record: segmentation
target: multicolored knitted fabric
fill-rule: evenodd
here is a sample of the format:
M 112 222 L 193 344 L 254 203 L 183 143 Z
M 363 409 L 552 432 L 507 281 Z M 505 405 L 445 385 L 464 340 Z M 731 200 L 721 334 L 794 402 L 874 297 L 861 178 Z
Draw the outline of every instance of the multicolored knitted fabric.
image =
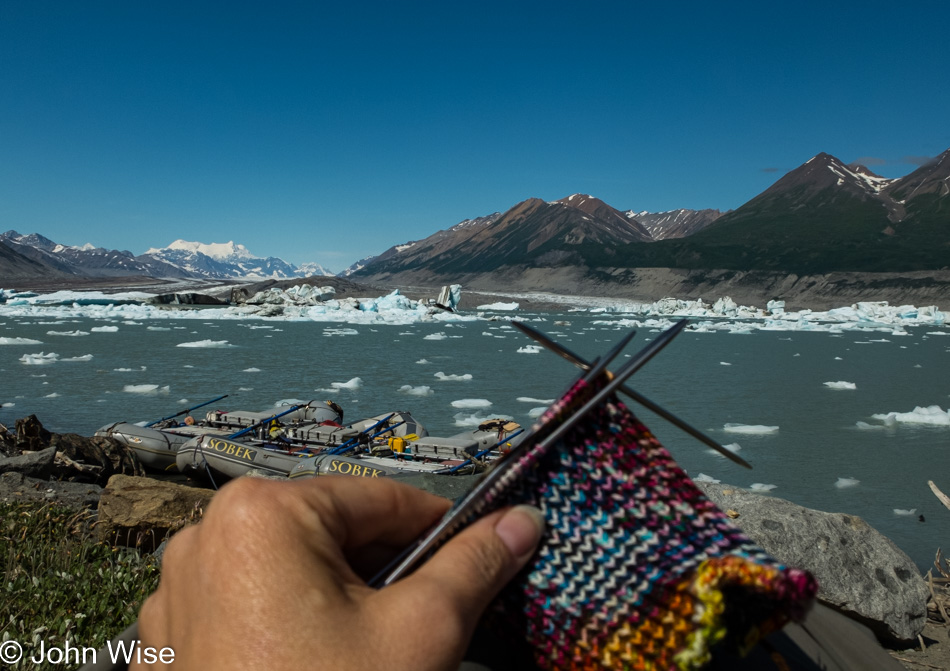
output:
M 515 462 L 485 497 L 486 509 L 524 502 L 541 508 L 548 524 L 546 534 L 536 558 L 499 598 L 491 618 L 501 618 L 503 626 L 495 628 L 531 645 L 538 666 L 548 669 L 625 669 L 648 670 L 697 669 L 707 663 L 716 644 L 743 651 L 788 621 L 802 618 L 816 595 L 817 583 L 809 573 L 779 564 L 752 541 L 700 491 L 646 427 L 614 396 L 610 396 L 547 450 L 537 444 Z M 580 381 L 542 416 L 534 430 L 539 439 L 585 403 L 604 383 L 604 377 L 591 384 Z

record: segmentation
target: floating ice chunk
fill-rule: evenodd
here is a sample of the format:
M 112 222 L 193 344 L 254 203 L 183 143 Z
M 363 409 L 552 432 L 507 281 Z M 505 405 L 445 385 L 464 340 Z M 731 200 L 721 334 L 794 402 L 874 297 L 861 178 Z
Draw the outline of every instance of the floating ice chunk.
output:
M 0 408 L 7 408 L 14 407 L 16 403 L 10 402 L 6 402 L 4 403 L 0 403 Z
M 892 425 L 895 423 L 914 424 L 937 426 L 950 426 L 950 411 L 944 411 L 939 405 L 934 405 L 927 407 L 923 407 L 917 406 L 913 411 L 904 413 L 894 412 L 872 415 L 873 418 L 883 421 L 887 424 Z
M 555 399 L 540 399 L 529 397 L 518 397 L 516 400 L 520 402 L 531 403 L 540 403 L 549 405 L 554 402 Z
M 260 369 L 256 367 L 250 367 L 248 368 L 243 370 L 242 372 L 248 373 L 252 373 L 261 372 L 261 369 Z
M 735 454 L 739 452 L 743 448 L 737 443 L 730 443 L 732 444 L 722 445 L 725 449 Z M 710 449 L 706 451 L 712 454 L 721 458 L 725 458 L 726 457 L 717 450 Z
M 363 381 L 360 377 L 355 377 L 346 382 L 332 382 L 331 387 L 336 390 L 355 390 L 360 389 L 363 385 Z
M 521 353 L 536 354 L 542 352 L 542 347 L 538 345 L 525 345 L 517 349 L 517 353 Z
M 54 392 L 44 396 L 44 398 L 57 398 L 61 395 L 58 393 Z
M 470 374 L 466 374 L 460 375 L 454 374 L 448 375 L 441 371 L 434 373 L 434 377 L 435 377 L 441 381 L 468 381 L 473 379 L 473 376 Z
M 423 358 L 423 359 L 418 360 L 414 363 L 419 364 L 428 364 L 430 363 L 427 359 Z
M 841 358 L 843 357 L 837 357 L 837 355 L 834 359 L 839 361 L 844 359 Z
M 93 359 L 93 354 L 87 354 L 79 356 L 66 358 L 61 358 L 60 361 L 65 362 L 87 362 Z
M 720 364 L 720 365 L 727 366 L 731 366 L 732 364 L 728 362 L 721 361 Z
M 842 381 L 829 381 L 822 384 L 827 387 L 831 389 L 840 390 L 856 390 L 856 384 L 852 382 Z
M 180 404 L 185 404 L 189 402 L 190 401 L 186 398 L 182 398 L 177 401 Z
M 240 387 L 239 386 L 238 391 L 252 391 L 253 389 L 254 388 L 246 387 Z
M 461 399 L 450 402 L 452 407 L 460 409 L 465 409 L 486 408 L 492 405 L 491 401 L 484 399 Z
M 496 419 L 513 420 L 513 417 L 505 415 L 493 415 L 489 417 L 479 412 L 468 414 L 461 412 L 453 415 L 455 426 L 464 427 L 476 427 L 489 419 Z
M 443 332 L 439 332 L 424 336 L 423 340 L 443 340 L 449 337 Z
M 36 345 L 43 344 L 42 341 L 28 338 L 10 337 L 0 337 L 0 345 Z
M 917 514 L 917 508 L 911 509 L 898 509 L 896 508 L 892 510 L 894 514 L 900 516 L 911 516 Z
M 717 484 L 721 483 L 721 480 L 712 477 L 704 473 L 700 473 L 692 480 L 695 482 L 700 482 Z
M 497 302 L 489 304 L 478 305 L 475 310 L 498 311 L 511 311 L 518 310 L 520 304 L 516 302 Z
M 883 424 L 871 424 L 861 421 L 856 421 L 856 428 L 863 430 L 878 430 L 887 428 L 887 426 Z
M 950 331 L 934 331 L 930 332 L 926 332 L 926 335 L 947 336 L 950 336 Z
M 120 329 L 116 326 L 110 325 L 102 326 L 93 327 L 89 330 L 92 332 L 116 332 Z
M 19 361 L 26 365 L 46 365 L 55 363 L 61 356 L 57 353 L 52 353 L 47 354 L 42 352 L 41 353 L 25 354 L 20 357 Z
M 530 409 L 527 413 L 529 417 L 534 418 L 540 417 L 546 411 L 548 406 L 541 406 L 535 407 Z
M 90 335 L 90 332 L 78 330 L 73 331 L 47 331 L 47 335 L 58 336 L 70 336 L 68 337 L 86 336 Z
M 403 385 L 398 390 L 399 392 L 415 396 L 423 396 L 432 395 L 434 392 L 431 387 L 425 385 L 419 386 Z
M 860 481 L 856 479 L 852 478 L 844 477 L 839 477 L 835 483 L 835 487 L 839 488 L 846 488 L 853 487 L 858 485 Z
M 147 326 L 147 330 L 152 331 L 169 331 L 173 329 L 167 327 L 153 326 Z M 182 329 L 185 327 L 175 327 L 178 328 Z
M 170 390 L 169 386 L 160 386 L 156 384 L 140 384 L 138 385 L 126 385 L 123 387 L 123 391 L 128 393 L 143 394 L 168 394 Z
M 771 484 L 757 483 L 753 483 L 750 487 L 751 490 L 756 491 L 770 491 L 777 488 L 777 485 Z
M 181 343 L 177 344 L 176 347 L 199 348 L 226 348 L 235 347 L 226 340 L 216 341 L 205 339 L 205 340 Z
M 325 327 L 323 331 L 323 335 L 328 337 L 331 336 L 338 336 L 359 335 L 359 333 L 356 329 L 348 328 L 337 328 Z
M 723 428 L 725 432 L 734 433 L 756 435 L 765 435 L 775 433 L 779 430 L 779 426 L 757 425 L 750 425 L 731 423 L 726 423 Z

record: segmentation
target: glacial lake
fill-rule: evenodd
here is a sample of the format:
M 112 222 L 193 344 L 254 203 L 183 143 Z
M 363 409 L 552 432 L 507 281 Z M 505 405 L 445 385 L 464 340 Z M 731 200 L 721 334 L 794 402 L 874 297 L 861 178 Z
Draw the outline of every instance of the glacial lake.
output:
M 154 420 L 223 394 L 230 396 L 206 408 L 263 410 L 284 399 L 332 399 L 344 408 L 346 422 L 393 410 L 408 410 L 435 435 L 452 435 L 487 417 L 508 416 L 528 427 L 543 404 L 559 395 L 578 373 L 568 362 L 546 351 L 534 351 L 529 340 L 507 324 L 507 318 L 523 319 L 589 359 L 599 355 L 628 330 L 630 320 L 619 314 L 588 312 L 497 313 L 497 319 L 408 325 L 327 323 L 252 319 L 218 319 L 211 318 L 103 319 L 0 315 L 0 422 L 12 428 L 15 419 L 34 413 L 50 431 L 89 434 L 110 422 Z M 752 472 L 737 466 L 645 410 L 632 406 L 693 477 L 711 477 L 739 487 L 753 487 L 811 508 L 857 515 L 894 540 L 926 573 L 939 546 L 950 550 L 950 514 L 928 490 L 929 479 L 950 494 L 950 425 L 924 425 L 925 413 L 914 409 L 938 406 L 945 415 L 950 400 L 950 330 L 945 326 L 912 326 L 901 335 L 884 330 L 831 332 L 753 330 L 747 333 L 685 331 L 630 381 L 632 387 L 724 444 L 738 444 L 741 455 L 755 467 Z M 625 353 L 633 353 L 660 331 L 647 321 Z M 908 412 L 887 422 L 873 416 Z M 825 382 L 848 382 L 847 388 L 830 388 Z

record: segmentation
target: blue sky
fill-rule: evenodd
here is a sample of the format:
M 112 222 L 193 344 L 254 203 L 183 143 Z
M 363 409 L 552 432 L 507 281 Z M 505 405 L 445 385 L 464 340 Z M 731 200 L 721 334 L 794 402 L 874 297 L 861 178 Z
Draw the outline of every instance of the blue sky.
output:
M 900 177 L 950 147 L 950 85 L 946 73 L 950 2 L 811 2 L 779 3 L 500 2 L 364 3 L 267 2 L 0 2 L 0 230 L 39 232 L 58 242 L 143 251 L 180 238 L 208 243 L 235 240 L 259 256 L 278 256 L 294 263 L 316 261 L 337 272 L 363 256 L 537 196 L 551 201 L 578 192 L 589 193 L 620 209 L 736 208 L 822 150 L 848 162 L 862 159 L 883 176 Z

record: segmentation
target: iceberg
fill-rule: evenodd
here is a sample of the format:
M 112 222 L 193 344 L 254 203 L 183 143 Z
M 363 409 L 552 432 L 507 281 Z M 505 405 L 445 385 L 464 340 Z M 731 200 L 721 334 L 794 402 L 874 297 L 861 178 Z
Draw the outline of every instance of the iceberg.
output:
M 838 390 L 856 390 L 856 384 L 852 382 L 842 381 L 829 381 L 822 384 L 827 387 L 831 389 Z
M 883 413 L 872 415 L 873 418 L 882 421 L 889 426 L 896 424 L 904 424 L 938 426 L 945 426 L 950 427 L 950 411 L 944 411 L 938 404 L 926 407 L 915 407 L 915 409 L 909 412 L 895 412 Z

